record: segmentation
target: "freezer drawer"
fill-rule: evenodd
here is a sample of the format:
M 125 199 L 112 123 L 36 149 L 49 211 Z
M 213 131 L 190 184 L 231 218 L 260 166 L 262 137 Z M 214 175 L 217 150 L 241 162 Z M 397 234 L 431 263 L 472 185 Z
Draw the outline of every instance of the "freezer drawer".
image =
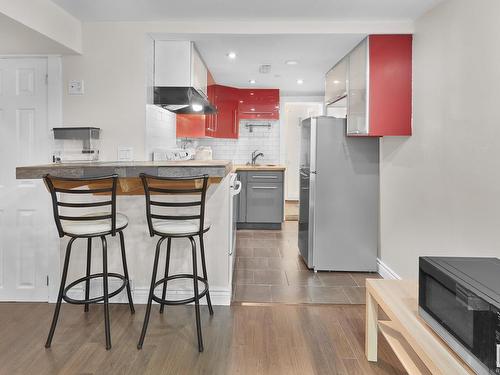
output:
M 283 216 L 283 184 L 280 182 L 248 182 L 247 186 L 246 207 L 246 223 L 281 223 Z

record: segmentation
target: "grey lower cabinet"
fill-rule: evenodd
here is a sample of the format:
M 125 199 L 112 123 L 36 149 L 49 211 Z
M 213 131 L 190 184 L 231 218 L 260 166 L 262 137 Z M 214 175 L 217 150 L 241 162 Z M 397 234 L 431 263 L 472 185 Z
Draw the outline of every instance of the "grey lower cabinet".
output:
M 240 194 L 238 222 L 238 228 L 243 229 L 280 229 L 284 216 L 284 180 L 282 171 L 242 171 L 237 173 L 242 184 L 242 190 Z

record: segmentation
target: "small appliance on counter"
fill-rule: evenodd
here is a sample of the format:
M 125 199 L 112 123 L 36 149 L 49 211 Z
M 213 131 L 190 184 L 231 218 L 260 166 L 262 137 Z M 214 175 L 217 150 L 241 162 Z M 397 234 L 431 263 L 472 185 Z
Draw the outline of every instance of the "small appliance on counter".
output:
M 208 146 L 201 146 L 197 148 L 196 151 L 194 158 L 196 160 L 212 160 L 213 158 L 212 148 Z
M 495 258 L 435 257 L 421 257 L 419 263 L 419 314 L 428 325 L 479 375 L 500 374 L 500 260 Z
M 102 129 L 94 127 L 62 127 L 58 128 L 53 128 L 54 145 L 53 152 L 53 162 L 57 163 L 66 162 L 99 161 L 100 133 Z
M 154 151 L 152 157 L 153 161 L 181 161 L 194 159 L 193 158 L 195 152 L 194 149 L 174 148 L 172 149 L 167 149 L 161 150 L 159 149 Z

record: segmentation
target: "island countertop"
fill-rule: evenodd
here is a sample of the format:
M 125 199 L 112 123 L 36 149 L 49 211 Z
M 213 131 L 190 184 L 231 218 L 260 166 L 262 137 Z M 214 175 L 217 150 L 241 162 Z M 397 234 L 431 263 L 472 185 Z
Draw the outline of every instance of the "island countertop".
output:
M 121 178 L 137 178 L 140 173 L 145 173 L 163 177 L 182 177 L 206 174 L 211 178 L 217 179 L 222 179 L 234 169 L 231 161 L 219 160 L 189 160 L 187 161 L 139 161 L 89 162 L 67 163 L 58 163 L 39 165 L 16 167 L 16 179 L 40 179 L 46 174 L 63 177 L 86 178 L 112 174 L 116 174 Z

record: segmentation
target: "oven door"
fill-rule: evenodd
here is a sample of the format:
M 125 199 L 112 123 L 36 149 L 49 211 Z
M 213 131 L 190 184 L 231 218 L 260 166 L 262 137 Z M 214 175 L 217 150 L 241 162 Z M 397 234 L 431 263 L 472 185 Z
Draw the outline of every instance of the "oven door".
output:
M 420 314 L 433 329 L 437 333 L 444 339 L 453 350 L 479 374 L 484 375 L 496 373 L 497 365 L 495 330 L 497 330 L 498 313 L 495 308 L 461 284 L 432 266 L 427 266 L 425 270 L 421 264 L 419 279 L 419 308 Z

